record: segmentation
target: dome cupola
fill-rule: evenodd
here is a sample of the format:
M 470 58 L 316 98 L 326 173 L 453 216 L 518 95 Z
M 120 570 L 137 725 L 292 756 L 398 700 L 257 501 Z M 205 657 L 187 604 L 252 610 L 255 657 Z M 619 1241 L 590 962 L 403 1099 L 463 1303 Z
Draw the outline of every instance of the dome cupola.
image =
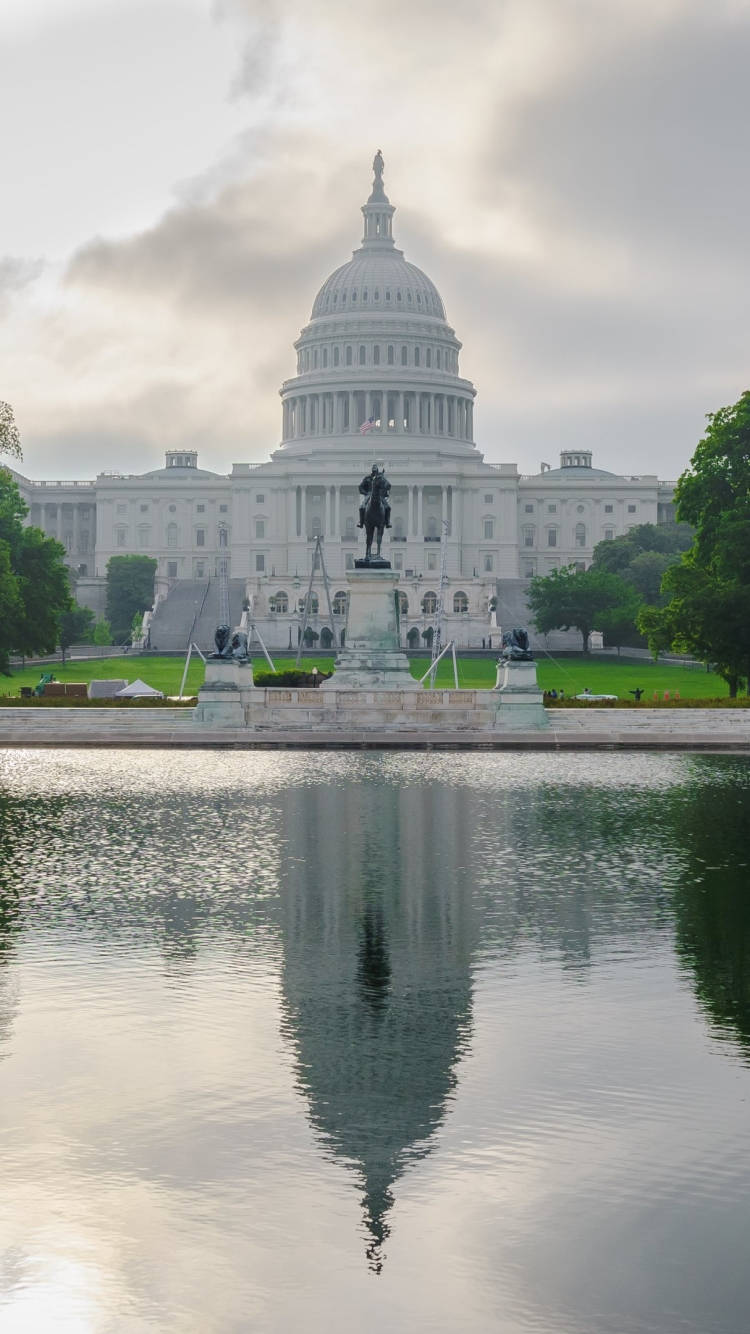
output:
M 327 277 L 314 300 L 310 321 L 297 340 L 297 377 L 283 384 L 283 449 L 307 447 L 321 436 L 353 435 L 366 426 L 369 432 L 417 437 L 420 443 L 447 435 L 459 443 L 460 452 L 473 448 L 473 385 L 459 376 L 459 341 L 447 321 L 440 293 L 425 273 L 405 259 L 393 240 L 393 208 L 383 183 L 384 161 L 379 149 L 374 157 L 372 190 L 361 210 L 364 221 L 362 241 L 350 260 Z

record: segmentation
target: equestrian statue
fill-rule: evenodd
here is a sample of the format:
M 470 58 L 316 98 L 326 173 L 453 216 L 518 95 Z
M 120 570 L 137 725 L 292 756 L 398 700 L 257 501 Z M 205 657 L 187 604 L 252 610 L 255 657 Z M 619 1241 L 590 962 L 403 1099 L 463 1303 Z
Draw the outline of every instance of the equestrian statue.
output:
M 369 474 L 362 479 L 358 489 L 363 498 L 359 508 L 360 519 L 358 527 L 365 529 L 366 545 L 364 561 L 356 562 L 357 566 L 379 563 L 388 564 L 381 555 L 381 548 L 384 530 L 391 527 L 391 507 L 389 501 L 391 486 L 384 472 L 374 463 Z M 372 552 L 373 539 L 377 533 L 377 550 L 374 558 Z

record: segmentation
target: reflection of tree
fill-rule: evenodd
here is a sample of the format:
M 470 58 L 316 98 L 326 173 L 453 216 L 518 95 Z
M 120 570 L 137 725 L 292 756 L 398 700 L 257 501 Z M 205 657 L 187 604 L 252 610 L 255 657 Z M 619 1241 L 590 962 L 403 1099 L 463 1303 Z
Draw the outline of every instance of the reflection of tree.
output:
M 21 823 L 12 820 L 11 803 L 0 795 L 0 1055 L 4 1054 L 3 1047 L 10 1036 L 17 1008 L 15 989 L 12 978 L 12 963 L 15 952 L 15 940 L 21 928 L 21 917 L 18 889 L 12 873 L 13 860 L 22 828 Z
M 723 784 L 712 787 L 707 784 L 690 791 L 680 810 L 677 796 L 670 799 L 681 824 L 686 864 L 674 893 L 678 953 L 693 975 L 697 996 L 712 1025 L 737 1035 L 746 1054 L 750 1057 L 750 847 L 747 832 L 750 827 L 750 790 L 745 786 L 732 789 Z
M 295 833 L 293 853 L 284 869 L 284 987 L 287 1031 L 297 1053 L 299 1085 L 307 1100 L 311 1122 L 329 1150 L 361 1178 L 366 1254 L 374 1273 L 382 1268 L 393 1200 L 393 1185 L 409 1164 L 429 1154 L 456 1081 L 455 1065 L 468 1044 L 471 1000 L 470 960 L 473 937 L 473 910 L 465 879 L 455 870 L 464 838 L 461 796 L 444 787 L 403 793 L 394 785 L 357 784 L 344 791 L 326 787 L 288 794 L 287 824 Z

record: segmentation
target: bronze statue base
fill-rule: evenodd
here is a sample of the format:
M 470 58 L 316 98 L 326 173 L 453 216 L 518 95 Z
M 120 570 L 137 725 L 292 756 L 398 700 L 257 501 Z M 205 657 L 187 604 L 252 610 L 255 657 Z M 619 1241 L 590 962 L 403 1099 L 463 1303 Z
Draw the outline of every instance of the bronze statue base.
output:
M 381 556 L 372 556 L 363 558 L 355 559 L 355 569 L 391 569 L 391 565 L 390 561 Z

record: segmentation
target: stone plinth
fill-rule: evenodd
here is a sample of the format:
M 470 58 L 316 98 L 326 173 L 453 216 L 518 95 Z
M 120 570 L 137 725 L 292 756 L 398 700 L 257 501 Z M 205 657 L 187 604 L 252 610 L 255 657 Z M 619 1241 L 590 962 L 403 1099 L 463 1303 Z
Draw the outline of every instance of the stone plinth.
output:
M 548 727 L 548 719 L 543 704 L 543 694 L 537 683 L 535 661 L 507 661 L 499 660 L 497 678 L 498 682 L 493 693 L 500 698 L 499 727 L 527 730 Z
M 344 690 L 420 690 L 419 685 L 410 674 L 407 655 L 401 650 L 396 594 L 400 573 L 389 569 L 369 568 L 349 571 L 347 578 L 349 593 L 344 646 L 336 657 L 334 676 L 324 683 L 320 690 L 328 693 Z
M 252 665 L 226 660 L 209 658 L 206 662 L 206 673 L 204 683 L 199 690 L 198 703 L 194 711 L 195 724 L 215 726 L 242 727 L 246 723 L 242 693 L 253 687 Z

